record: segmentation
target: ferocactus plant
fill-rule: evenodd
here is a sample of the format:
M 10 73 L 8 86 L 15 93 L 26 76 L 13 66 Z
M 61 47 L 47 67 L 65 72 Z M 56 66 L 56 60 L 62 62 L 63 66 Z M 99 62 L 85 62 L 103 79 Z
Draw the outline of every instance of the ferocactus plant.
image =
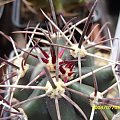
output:
M 102 42 L 96 43 L 90 40 L 90 36 L 95 29 L 88 35 L 86 34 L 93 15 L 93 12 L 97 4 L 97 0 L 96 0 L 88 16 L 84 19 L 72 25 L 72 20 L 66 22 L 62 15 L 61 18 L 64 24 L 63 30 L 57 26 L 57 22 L 55 18 L 52 19 L 47 16 L 43 10 L 41 10 L 42 13 L 46 18 L 48 20 L 47 29 L 43 29 L 39 24 L 35 27 L 33 31 L 29 31 L 29 26 L 26 31 L 17 31 L 14 33 L 23 33 L 28 34 L 29 40 L 25 48 L 19 48 L 17 44 L 11 37 L 6 35 L 2 32 L 0 32 L 8 40 L 12 43 L 14 51 L 12 58 L 8 59 L 8 60 L 1 58 L 0 59 L 4 63 L 0 65 L 1 70 L 4 65 L 9 65 L 6 74 L 4 74 L 2 85 L 0 87 L 4 87 L 6 92 L 4 97 L 5 98 L 1 97 L 1 105 L 3 105 L 3 110 L 2 115 L 3 119 L 8 118 L 13 119 L 13 118 L 21 120 L 41 120 L 80 120 L 107 119 L 111 120 L 114 114 L 113 107 L 111 107 L 115 105 L 119 105 L 119 98 L 106 98 L 107 94 L 110 90 L 118 85 L 118 81 L 117 83 L 112 69 L 114 65 L 115 66 L 119 65 L 119 62 L 114 61 L 107 58 L 104 58 L 95 54 L 97 50 L 101 49 L 106 50 L 110 52 L 111 47 L 107 47 L 102 44 L 106 41 L 110 41 L 112 44 L 110 33 L 108 28 L 109 39 Z M 107 61 L 106 65 L 100 66 L 95 64 L 95 58 L 99 58 L 103 61 Z M 105 109 L 95 110 L 95 106 L 109 106 L 109 109 Z M 80 35 L 80 39 L 76 40 L 74 33 L 76 30 Z M 85 21 L 85 24 L 83 30 L 77 27 L 77 26 Z M 17 99 L 16 103 L 13 103 L 13 99 Z M 6 110 L 8 114 L 6 114 Z

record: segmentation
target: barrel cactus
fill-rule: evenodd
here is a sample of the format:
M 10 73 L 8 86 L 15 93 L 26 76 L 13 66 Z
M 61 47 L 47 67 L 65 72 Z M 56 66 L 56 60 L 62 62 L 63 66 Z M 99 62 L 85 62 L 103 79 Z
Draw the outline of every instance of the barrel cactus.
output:
M 4 63 L 0 66 L 1 70 L 3 66 L 7 64 L 8 66 L 6 74 L 4 74 L 4 78 L 2 83 L 0 87 L 4 87 L 6 92 L 4 97 L 1 96 L 1 103 L 3 106 L 2 118 L 6 118 L 23 120 L 40 120 L 38 119 L 47 120 L 89 120 L 105 119 L 111 120 L 114 114 L 115 106 L 119 106 L 119 98 L 115 98 L 115 96 L 112 98 L 108 97 L 108 93 L 110 90 L 118 85 L 113 70 L 115 66 L 119 65 L 119 63 L 108 58 L 103 57 L 96 54 L 97 51 L 103 50 L 108 52 L 108 55 L 110 55 L 111 47 L 104 46 L 103 43 L 106 41 L 112 41 L 109 30 L 108 32 L 110 39 L 95 44 L 94 40 L 90 41 L 90 35 L 92 32 L 88 35 L 86 33 L 92 17 L 97 2 L 96 0 L 87 18 L 84 19 L 72 25 L 72 20 L 67 22 L 65 20 L 61 15 L 62 22 L 66 25 L 64 25 L 63 29 L 59 28 L 54 20 L 50 19 L 42 9 L 41 11 L 48 21 L 47 30 L 43 29 L 39 24 L 35 27 L 33 31 L 17 31 L 14 33 L 25 33 L 29 34 L 29 40 L 25 48 L 20 48 L 14 40 L 11 37 L 6 35 L 2 32 L 0 32 L 8 40 L 12 43 L 14 50 L 12 57 L 8 60 L 1 58 L 0 59 Z M 96 58 L 100 59 L 102 62 L 106 61 L 106 63 L 102 65 L 96 64 Z M 80 34 L 80 38 L 78 41 L 74 36 L 74 32 L 76 31 Z M 83 22 L 85 23 L 83 30 L 77 27 L 77 26 Z M 15 103 L 12 101 L 16 99 Z M 96 111 L 97 105 L 98 107 Z

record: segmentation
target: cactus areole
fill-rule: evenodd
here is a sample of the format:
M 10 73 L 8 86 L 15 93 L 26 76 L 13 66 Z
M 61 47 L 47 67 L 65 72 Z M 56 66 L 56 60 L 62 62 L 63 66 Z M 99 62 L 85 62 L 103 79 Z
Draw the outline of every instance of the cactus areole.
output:
M 70 54 L 75 58 L 79 57 L 78 56 L 78 54 L 79 54 L 81 58 L 86 56 L 87 54 L 86 55 L 87 52 L 82 44 L 81 48 L 78 48 L 78 44 L 73 44 L 71 48 L 75 50 L 70 50 Z
M 55 97 L 60 98 L 61 98 L 65 91 L 66 90 L 62 87 L 64 84 L 64 83 L 60 78 L 57 82 L 55 78 L 53 78 L 53 81 L 56 86 L 55 90 L 51 85 L 49 81 L 47 81 L 46 88 L 48 88 L 46 91 L 46 95 L 47 93 L 48 97 L 53 98 L 57 98 Z

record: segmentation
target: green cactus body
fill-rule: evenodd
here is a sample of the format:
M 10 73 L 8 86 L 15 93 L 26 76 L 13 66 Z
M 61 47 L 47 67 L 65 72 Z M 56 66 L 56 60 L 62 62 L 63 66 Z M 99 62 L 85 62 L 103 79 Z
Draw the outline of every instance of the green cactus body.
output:
M 27 115 L 29 120 L 34 120 L 32 119 L 40 120 L 38 119 L 47 120 L 51 120 L 51 119 L 46 106 L 45 99 L 43 98 L 41 99 L 33 100 L 29 102 L 25 103 L 21 106 Z M 45 92 L 41 90 L 34 90 L 30 96 L 29 95 L 29 99 L 42 94 Z M 38 84 L 38 85 L 43 86 L 46 84 L 46 80 L 45 79 Z
M 52 100 L 50 97 L 46 97 L 44 98 L 30 101 L 25 103 L 21 106 L 28 117 L 28 119 L 33 120 L 34 118 L 38 119 L 49 120 L 55 120 L 57 119 L 57 115 L 54 101 L 54 97 Z M 74 120 L 83 119 L 81 115 L 76 112 L 75 108 L 69 103 L 64 99 L 62 98 L 57 99 L 59 100 L 60 111 L 61 117 L 62 120 L 71 120 L 76 119 Z M 36 96 L 44 94 L 45 92 L 41 90 L 34 90 L 31 95 L 30 95 L 28 99 L 31 98 L 35 97 Z M 44 86 L 45 86 L 46 82 L 46 80 L 44 79 L 37 85 Z M 68 91 L 67 94 L 68 95 L 70 96 Z
M 80 106 L 87 116 L 89 119 L 91 111 L 92 108 L 89 103 L 90 101 L 86 98 L 82 96 L 76 95 L 78 94 L 71 93 L 71 96 L 74 101 Z M 94 88 L 90 86 L 83 84 L 80 85 L 79 83 L 75 83 L 73 84 L 69 87 L 80 92 L 84 93 L 84 94 L 89 96 L 90 94 L 94 92 Z M 113 112 L 109 109 L 103 109 L 103 110 L 108 117 L 108 119 L 112 120 L 111 119 L 113 115 Z M 94 119 L 98 119 L 99 116 L 99 119 L 102 119 L 100 120 L 104 119 L 102 115 L 99 110 L 96 110 L 96 115 L 95 113 Z
M 104 69 L 95 73 L 96 78 L 98 85 L 98 87 L 99 91 L 103 91 L 110 86 L 115 82 L 114 77 L 113 70 L 112 72 L 112 67 L 108 67 Z M 93 86 L 93 76 L 89 76 L 89 77 L 84 79 L 83 82 L 83 83 L 87 84 L 91 86 Z M 85 68 L 86 70 L 90 70 L 89 73 L 91 70 L 90 69 L 92 68 L 87 67 L 89 68 Z M 94 66 L 93 68 L 95 68 Z
M 53 91 L 53 96 L 46 95 L 46 97 L 35 100 L 29 101 L 31 102 L 25 103 L 22 106 L 22 107 L 24 111 L 27 115 L 30 120 L 34 119 L 36 116 L 36 120 L 38 119 L 49 120 L 57 120 L 58 118 L 55 105 L 55 99 L 54 97 L 57 93 Z M 75 120 L 79 119 L 83 119 L 82 115 L 67 101 L 63 98 L 58 98 L 58 96 L 57 95 L 58 100 L 59 108 L 61 119 L 62 120 L 71 120 L 75 119 Z M 98 90 L 101 91 L 105 90 L 107 88 L 114 83 L 112 81 L 114 77 L 111 67 L 108 67 L 95 73 L 96 78 L 98 85 Z M 82 80 L 84 84 L 79 85 L 81 84 L 78 82 L 75 83 L 69 86 L 72 89 L 82 93 L 89 96 L 94 92 L 94 79 L 92 73 L 90 76 Z M 80 96 L 76 94 L 65 90 L 66 92 L 65 94 L 67 95 L 81 108 L 88 118 L 90 117 L 91 109 L 92 108 L 90 104 L 89 99 L 84 97 L 85 96 Z M 38 76 L 43 70 L 44 69 L 40 66 L 43 65 L 39 62 L 38 58 L 32 57 L 30 54 L 27 59 L 27 64 L 33 65 L 31 66 L 35 68 L 32 71 L 32 75 L 30 72 L 29 78 L 29 82 Z M 81 75 L 84 75 L 93 71 L 99 68 L 101 66 L 95 66 L 93 57 L 88 56 L 88 57 L 85 58 L 85 61 L 82 61 Z M 36 83 L 32 84 L 34 85 L 38 83 L 38 86 L 46 86 L 46 79 L 44 79 L 44 78 L 46 74 L 44 72 L 43 75 L 41 75 L 37 78 Z M 45 93 L 48 93 L 43 90 L 31 90 L 32 92 L 31 96 L 29 93 L 29 98 L 27 95 L 27 99 L 32 98 L 36 96 L 41 95 Z M 48 68 L 48 63 L 45 63 L 47 68 L 51 75 L 55 76 L 55 70 L 57 68 L 53 68 L 54 65 L 55 67 L 55 63 L 53 64 L 51 59 L 51 63 L 49 67 Z M 74 80 L 74 78 L 78 78 L 78 65 L 73 63 L 71 64 L 74 65 L 74 69 L 71 69 L 76 71 L 73 78 L 69 79 L 68 81 L 64 81 L 64 78 L 63 80 L 64 84 L 67 82 Z M 71 57 L 69 50 L 66 51 L 62 53 L 65 53 L 63 54 L 62 54 L 59 62 L 64 62 L 70 55 Z M 103 119 L 103 117 L 100 111 L 96 109 L 96 113 L 94 117 L 96 120 L 99 116 L 100 119 Z M 112 111 L 110 110 L 104 110 L 109 119 L 112 115 Z M 63 39 L 63 44 L 61 40 L 62 40 L 61 38 L 59 42 L 59 39 L 56 44 L 56 41 L 54 40 L 55 45 L 60 43 L 60 45 L 64 44 L 64 39 Z M 49 47 L 47 51 L 45 50 L 46 53 L 49 57 L 50 59 L 49 50 L 50 50 Z M 61 69 L 60 67 L 59 69 L 60 71 L 63 69 L 68 69 L 69 67 L 64 67 Z M 64 74 L 61 72 L 61 78 L 63 78 Z M 89 52 L 94 53 L 94 50 L 89 50 Z M 26 74 L 22 79 L 26 79 L 27 71 Z M 36 55 L 36 53 L 35 52 L 31 52 L 31 54 Z M 66 64 L 67 66 L 69 65 L 69 61 L 68 63 L 63 63 Z M 75 59 L 72 57 L 68 58 L 71 59 Z M 24 55 L 24 58 L 26 58 L 26 55 Z M 101 84 L 104 84 L 104 86 L 101 86 Z M 49 69 L 50 67 L 54 70 Z M 54 78 L 53 76 L 53 80 L 54 82 Z M 32 110 L 35 109 L 34 111 Z M 37 59 L 37 63 L 36 61 Z M 35 60 L 35 64 L 34 62 Z
M 16 89 L 14 93 L 14 97 L 18 99 L 20 101 L 26 100 L 32 92 L 34 90 L 28 90 L 30 89 L 26 90 L 28 89 L 20 90 L 22 89 Z M 34 68 L 32 67 L 34 66 L 30 66 L 28 70 L 26 72 L 25 76 L 20 79 L 18 83 L 18 85 L 26 85 L 31 81 L 29 81 L 31 76 L 30 76 L 32 73 Z M 35 84 L 34 83 L 34 85 L 35 85 Z M 22 96 L 22 97 L 21 98 L 21 96 Z
M 61 118 L 63 120 L 73 120 L 73 119 L 77 120 L 82 119 L 82 115 L 81 117 L 79 116 L 78 115 L 75 110 L 74 107 L 65 100 L 62 98 L 60 98 L 59 101 L 60 110 Z M 52 119 L 53 120 L 57 120 L 57 116 L 55 106 L 54 100 L 47 99 L 49 100 L 46 101 L 48 108 L 48 110 Z
M 46 56 L 48 57 L 44 58 L 50 62 L 46 62 L 42 59 L 46 68 L 51 76 L 52 76 L 53 82 L 58 85 L 57 88 L 54 89 L 50 86 L 46 84 L 46 75 L 45 71 L 43 72 L 42 63 L 40 63 L 38 58 L 33 57 L 32 55 L 37 55 L 36 53 L 32 51 L 31 54 L 33 54 L 27 57 L 26 63 L 31 65 L 32 69 L 32 72 L 30 68 L 26 73 L 21 79 L 25 80 L 24 86 L 28 84 L 38 76 L 38 78 L 31 85 L 43 86 L 48 88 L 48 90 L 28 90 L 18 91 L 15 95 L 16 99 L 23 100 L 33 98 L 33 97 L 41 95 L 46 94 L 46 97 L 30 101 L 25 103 L 21 106 L 28 117 L 28 119 L 32 120 L 36 117 L 36 120 L 40 119 L 47 120 L 56 120 L 59 118 L 57 114 L 58 114 L 56 110 L 56 104 L 55 102 L 56 98 L 58 99 L 59 109 L 61 120 L 71 120 L 76 119 L 74 120 L 84 119 L 82 115 L 77 111 L 73 105 L 72 105 L 61 96 L 64 94 L 66 95 L 79 106 L 87 116 L 86 120 L 90 117 L 91 109 L 90 100 L 84 96 L 80 96 L 72 92 L 66 90 L 63 86 L 68 82 L 68 83 L 79 77 L 78 74 L 78 66 L 79 65 L 74 62 L 64 62 L 67 58 L 71 59 L 72 58 L 74 61 L 74 57 L 71 57 L 70 52 L 69 50 L 64 50 L 63 54 L 62 52 L 58 53 L 58 56 L 60 56 L 60 61 L 58 61 L 58 62 L 61 67 L 60 66 L 58 71 L 62 73 L 57 77 L 59 77 L 58 82 L 54 82 L 57 81 L 55 77 L 56 73 L 56 69 L 54 61 L 53 62 L 55 56 L 53 55 L 52 57 L 52 52 L 54 53 L 54 51 L 50 51 L 52 49 L 48 48 L 47 50 L 44 50 L 44 48 L 41 48 L 45 51 L 39 50 L 40 54 L 42 54 L 41 58 Z M 102 92 L 104 90 L 113 84 L 113 79 L 114 77 L 111 66 L 101 70 L 95 73 L 97 84 L 98 82 L 98 90 Z M 94 91 L 94 79 L 92 73 L 90 76 L 82 80 L 83 85 L 82 83 L 81 86 L 79 82 L 74 83 L 67 88 L 70 88 L 76 91 L 81 92 L 86 95 L 90 96 Z M 95 66 L 93 57 L 89 56 L 85 58 L 85 61 L 82 61 L 81 75 L 84 75 L 93 71 L 101 67 L 99 66 Z M 98 117 L 103 120 L 103 117 L 100 111 L 96 109 L 96 113 L 94 117 L 96 120 Z M 54 39 L 54 43 L 57 44 L 63 45 L 64 43 L 64 39 L 59 38 L 57 42 Z M 105 113 L 110 119 L 112 115 L 112 110 L 104 110 Z M 69 76 L 67 73 L 75 71 L 73 77 Z M 23 91 L 24 91 L 25 96 L 21 99 L 20 97 Z M 26 52 L 23 56 L 25 60 L 26 59 L 27 53 Z M 94 52 L 93 48 L 88 52 L 94 53 Z M 55 46 L 52 50 L 56 49 L 56 47 Z M 42 71 L 44 74 L 40 75 Z M 66 79 L 66 75 L 67 77 L 67 82 Z M 50 94 L 46 93 L 50 92 Z M 62 50 L 61 48 L 60 51 Z M 61 82 L 62 79 L 62 84 Z

